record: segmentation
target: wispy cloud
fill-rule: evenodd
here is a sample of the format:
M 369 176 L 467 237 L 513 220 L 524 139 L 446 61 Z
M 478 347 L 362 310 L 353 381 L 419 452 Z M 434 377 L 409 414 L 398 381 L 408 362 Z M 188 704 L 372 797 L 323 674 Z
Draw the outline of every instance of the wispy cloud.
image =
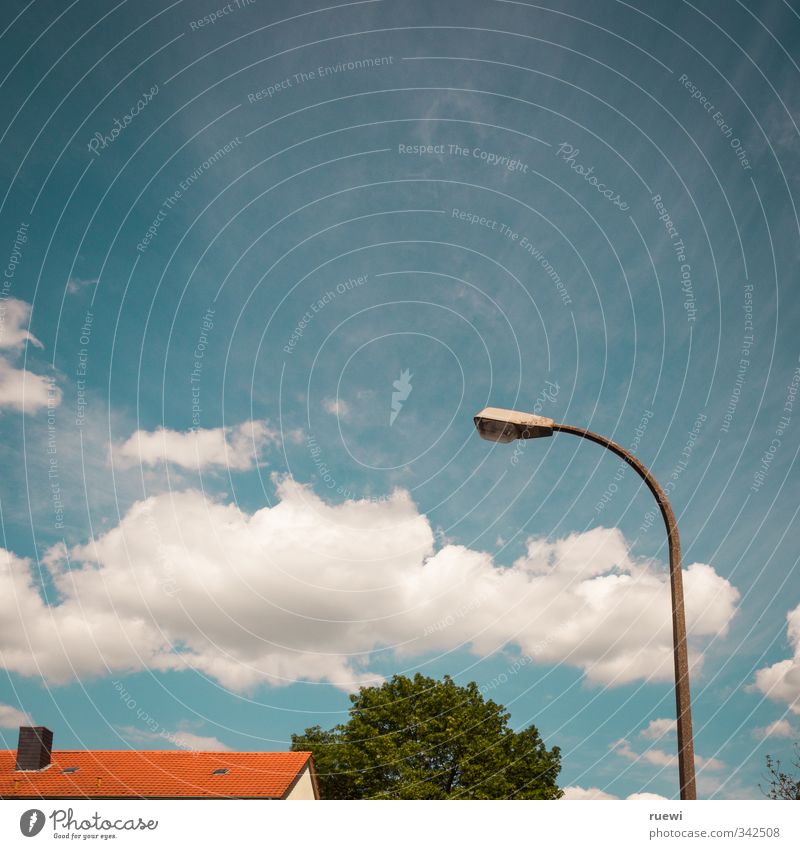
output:
M 232 751 L 231 747 L 221 741 L 217 737 L 200 735 L 183 729 L 174 730 L 162 729 L 158 731 L 147 731 L 131 726 L 119 726 L 118 731 L 129 741 L 135 743 L 159 743 L 161 748 L 165 743 L 176 748 L 190 751 L 223 752 Z
M 0 704 L 0 728 L 16 728 L 20 726 L 31 724 L 30 716 L 26 713 L 14 707 L 4 704 Z
M 329 414 L 334 415 L 340 418 L 344 418 L 350 413 L 350 408 L 346 401 L 340 398 L 327 398 L 323 400 L 323 409 Z
M 97 284 L 98 282 L 98 278 L 91 278 L 83 279 L 75 277 L 71 277 L 67 283 L 67 293 L 71 295 L 75 295 L 88 288 Z

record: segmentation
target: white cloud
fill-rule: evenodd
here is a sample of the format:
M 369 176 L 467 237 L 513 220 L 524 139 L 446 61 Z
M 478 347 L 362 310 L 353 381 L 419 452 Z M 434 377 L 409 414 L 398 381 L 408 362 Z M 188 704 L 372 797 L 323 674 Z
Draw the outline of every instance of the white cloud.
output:
M 300 427 L 282 432 L 282 442 L 297 445 L 303 444 L 306 440 L 305 432 Z
M 667 798 L 659 794 L 647 792 L 643 792 L 641 793 L 634 793 L 627 797 L 628 800 L 641 801 L 667 801 Z
M 800 604 L 787 614 L 787 638 L 793 649 L 793 657 L 756 671 L 755 685 L 764 695 L 772 699 L 786 703 L 794 714 L 800 715 Z
M 130 726 L 123 726 L 118 729 L 130 742 L 147 743 L 153 742 L 159 744 L 159 748 L 163 748 L 164 743 L 170 743 L 178 749 L 200 752 L 222 752 L 233 751 L 230 747 L 215 737 L 195 734 L 186 730 L 172 730 L 162 729 L 158 731 L 147 731 Z
M 675 755 L 658 749 L 649 749 L 641 753 L 634 751 L 627 739 L 621 738 L 615 742 L 609 747 L 622 757 L 633 762 L 637 762 L 642 761 L 655 766 L 668 767 L 677 764 L 677 759 Z
M 67 281 L 67 290 L 68 294 L 73 295 L 80 293 L 84 289 L 90 286 L 96 285 L 99 282 L 97 278 L 92 278 L 84 279 L 73 277 Z
M 677 767 L 677 755 L 655 748 L 650 748 L 640 753 L 635 752 L 627 739 L 622 738 L 608 747 L 622 757 L 633 762 L 643 762 L 660 767 Z M 725 767 L 724 763 L 716 758 L 705 758 L 695 753 L 695 764 L 698 769 L 713 770 L 719 770 Z
M 137 431 L 125 441 L 112 449 L 113 462 L 125 469 L 137 465 L 154 466 L 168 463 L 194 470 L 217 466 L 235 470 L 248 470 L 257 463 L 260 451 L 268 444 L 278 443 L 278 434 L 262 421 L 248 421 L 233 427 L 176 431 L 160 427 L 153 431 Z
M 328 398 L 323 400 L 323 407 L 329 414 L 344 418 L 349 414 L 350 410 L 349 406 L 344 399 L 338 398 Z
M 208 751 L 221 752 L 232 751 L 231 747 L 221 741 L 217 738 L 210 736 L 197 735 L 187 731 L 175 731 L 168 733 L 168 737 L 173 740 L 178 748 L 186 749 L 196 751 Z
M 34 336 L 28 330 L 32 308 L 30 304 L 14 298 L 0 299 L 0 349 L 8 349 L 17 350 L 23 347 L 27 340 L 37 347 L 43 348 L 42 343 Z
M 752 789 L 747 790 L 743 788 L 736 790 L 730 782 L 730 770 L 728 770 L 722 775 L 713 775 L 706 770 L 698 771 L 696 782 L 697 797 L 701 799 L 709 799 L 717 797 L 724 785 L 727 785 L 728 798 L 740 799 L 745 798 L 752 798 Z
M 24 369 L 18 369 L 14 367 L 4 358 L 0 357 L 0 408 L 10 408 L 26 412 L 33 412 L 48 405 L 48 398 L 52 407 L 58 406 L 63 398 L 61 389 L 44 376 L 38 375 Z
M 567 800 L 618 800 L 621 798 L 594 787 L 584 788 L 578 786 L 565 787 L 562 799 Z M 653 793 L 643 792 L 629 795 L 626 800 L 666 800 L 666 797 Z
M 676 731 L 677 723 L 675 719 L 665 718 L 659 718 L 651 721 L 646 728 L 640 732 L 640 736 L 646 739 L 657 740 L 669 733 Z
M 278 504 L 249 514 L 233 504 L 216 503 L 198 491 L 164 493 L 134 504 L 117 527 L 68 554 L 55 550 L 47 560 L 59 601 L 49 606 L 40 597 L 31 563 L 8 553 L 0 561 L 0 659 L 8 670 L 57 682 L 114 671 L 194 668 L 233 689 L 244 690 L 262 683 L 284 684 L 299 680 L 327 680 L 347 689 L 379 679 L 368 668 L 369 652 L 389 649 L 400 659 L 465 647 L 481 657 L 510 648 L 543 663 L 567 663 L 582 669 L 590 681 L 609 685 L 640 679 L 669 680 L 673 671 L 668 579 L 665 569 L 633 559 L 619 530 L 599 528 L 554 541 L 531 539 L 527 553 L 509 568 L 496 567 L 488 554 L 449 544 L 436 551 L 431 524 L 400 489 L 385 500 L 327 504 L 306 487 L 284 478 L 278 481 Z M 703 658 L 699 638 L 725 632 L 739 593 L 709 566 L 694 564 L 685 571 L 687 594 L 696 598 L 687 610 L 696 665 Z
M 0 704 L 0 728 L 16 728 L 31 724 L 31 720 L 28 714 L 18 709 L 8 705 Z
M 24 369 L 15 368 L 7 358 L 0 356 L 0 409 L 9 408 L 25 412 L 33 412 L 48 405 L 48 398 L 53 408 L 60 403 L 62 396 L 61 390 L 47 378 Z M 31 305 L 23 301 L 12 298 L 0 299 L 0 350 L 5 349 L 17 352 L 28 342 L 39 348 L 43 348 L 42 343 L 27 330 L 30 321 Z
M 578 786 L 569 786 L 563 789 L 562 800 L 617 800 L 619 797 L 594 787 L 585 788 Z
M 771 737 L 775 737 L 792 738 L 796 736 L 797 732 L 788 720 L 784 719 L 779 719 L 766 726 L 753 729 L 753 735 L 755 739 L 765 739 Z

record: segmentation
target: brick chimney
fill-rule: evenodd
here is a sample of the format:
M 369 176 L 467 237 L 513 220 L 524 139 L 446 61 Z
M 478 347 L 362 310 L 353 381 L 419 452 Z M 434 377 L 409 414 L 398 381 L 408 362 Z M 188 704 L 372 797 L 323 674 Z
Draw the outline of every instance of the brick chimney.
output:
M 30 727 L 23 726 L 19 728 L 19 737 L 15 770 L 40 770 L 50 765 L 53 736 L 53 732 L 44 726 Z

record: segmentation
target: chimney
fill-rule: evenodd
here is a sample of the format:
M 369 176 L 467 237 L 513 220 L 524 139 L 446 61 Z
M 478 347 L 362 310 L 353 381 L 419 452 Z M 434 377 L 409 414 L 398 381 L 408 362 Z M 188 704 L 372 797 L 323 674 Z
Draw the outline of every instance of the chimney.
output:
M 19 728 L 19 738 L 15 770 L 40 770 L 49 766 L 51 762 L 51 755 L 53 736 L 53 732 L 44 726 L 30 727 L 23 726 Z

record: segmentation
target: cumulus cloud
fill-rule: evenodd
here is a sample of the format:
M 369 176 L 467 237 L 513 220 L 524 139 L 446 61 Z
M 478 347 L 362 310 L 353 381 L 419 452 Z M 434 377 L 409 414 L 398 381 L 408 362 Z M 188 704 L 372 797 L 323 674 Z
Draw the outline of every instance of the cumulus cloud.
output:
M 167 463 L 194 470 L 221 467 L 239 471 L 252 468 L 257 462 L 260 451 L 268 444 L 276 444 L 279 440 L 277 432 L 269 428 L 265 421 L 250 421 L 231 427 L 177 431 L 161 427 L 153 431 L 138 430 L 125 441 L 112 449 L 113 462 L 124 468 L 140 465 L 155 466 Z
M 766 726 L 753 729 L 753 737 L 760 740 L 771 737 L 788 738 L 793 738 L 797 732 L 788 720 L 784 719 L 780 719 L 771 723 Z
M 657 766 L 671 766 L 677 763 L 676 755 L 657 749 L 649 749 L 642 753 L 638 753 L 633 750 L 628 740 L 623 737 L 611 744 L 610 748 L 622 757 L 633 762 L 642 761 Z
M 18 709 L 8 705 L 0 704 L 0 728 L 15 728 L 31 724 L 31 720 L 28 714 Z
M 640 736 L 646 739 L 653 740 L 657 740 L 669 733 L 676 731 L 677 723 L 676 719 L 664 718 L 659 718 L 651 721 L 646 728 L 640 732 Z
M 34 336 L 28 330 L 32 308 L 30 304 L 14 298 L 5 298 L 0 301 L 0 349 L 6 349 L 17 350 L 22 348 L 27 341 L 39 348 L 43 348 L 43 344 Z
M 677 755 L 655 748 L 650 748 L 640 753 L 634 751 L 627 739 L 623 738 L 611 744 L 610 748 L 624 758 L 633 762 L 642 762 L 661 767 L 677 767 Z M 721 770 L 726 766 L 723 762 L 715 758 L 705 758 L 695 753 L 695 764 L 698 769 L 715 770 Z
M 49 405 L 55 407 L 60 403 L 62 396 L 61 389 L 45 377 L 24 369 L 15 368 L 7 357 L 0 357 L 0 409 L 9 408 L 26 412 L 33 412 Z M 42 343 L 27 330 L 30 322 L 31 305 L 23 301 L 12 298 L 0 299 L 0 350 L 5 349 L 18 353 L 28 341 L 37 348 L 43 348 Z
M 662 566 L 633 558 L 620 530 L 600 528 L 553 541 L 531 538 L 525 555 L 508 568 L 497 567 L 488 554 L 448 543 L 437 549 L 431 524 L 402 489 L 381 501 L 324 502 L 308 488 L 286 478 L 277 481 L 278 504 L 251 514 L 193 490 L 160 494 L 134 505 L 115 528 L 84 545 L 53 550 L 45 561 L 59 599 L 48 605 L 41 596 L 31 563 L 8 552 L 0 560 L 0 659 L 8 670 L 57 682 L 114 671 L 196 669 L 234 690 L 245 690 L 261 683 L 284 684 L 299 680 L 330 681 L 346 689 L 380 680 L 369 669 L 370 652 L 389 650 L 399 659 L 464 648 L 481 657 L 503 650 L 543 663 L 566 663 L 581 668 L 591 682 L 612 685 L 639 679 L 671 680 L 672 648 L 667 571 Z M 692 657 L 700 665 L 703 638 L 725 633 L 739 593 L 708 565 L 692 564 L 685 572 Z
M 756 671 L 755 687 L 768 697 L 787 704 L 792 713 L 800 715 L 800 604 L 787 614 L 787 638 L 793 650 L 793 657 Z
M 33 412 L 49 405 L 54 407 L 61 403 L 62 396 L 61 389 L 44 376 L 38 375 L 24 369 L 18 369 L 13 366 L 4 358 L 0 357 L 0 408 L 12 408 L 20 411 Z
M 585 788 L 578 786 L 569 786 L 563 789 L 562 800 L 616 800 L 620 797 L 608 793 L 595 787 Z
M 562 800 L 619 800 L 620 797 L 606 792 L 595 787 L 585 788 L 578 786 L 571 786 L 564 788 Z M 666 800 L 666 797 L 653 793 L 643 792 L 629 795 L 626 800 Z
M 659 794 L 647 792 L 643 792 L 641 793 L 634 793 L 627 797 L 628 800 L 651 801 L 666 801 L 668 798 Z

